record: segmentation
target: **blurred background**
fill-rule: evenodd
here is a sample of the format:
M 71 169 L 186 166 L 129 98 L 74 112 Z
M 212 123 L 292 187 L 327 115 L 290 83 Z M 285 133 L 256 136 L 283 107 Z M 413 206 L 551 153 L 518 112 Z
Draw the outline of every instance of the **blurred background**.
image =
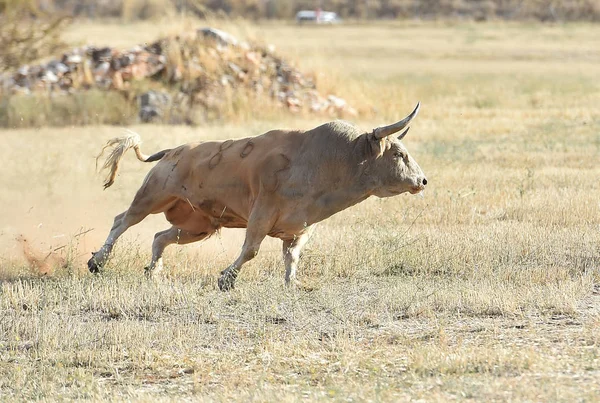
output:
M 131 124 L 137 121 L 179 124 L 195 124 L 222 119 L 240 119 L 245 104 L 255 102 L 257 94 L 269 95 L 260 101 L 282 104 L 293 112 L 328 111 L 330 115 L 371 116 L 375 113 L 386 112 L 387 106 L 352 88 L 358 84 L 344 79 L 370 73 L 377 79 L 387 78 L 375 64 L 386 63 L 388 71 L 397 78 L 402 76 L 404 66 L 393 65 L 392 53 L 404 61 L 410 56 L 411 77 L 415 78 L 424 70 L 417 68 L 425 60 L 439 60 L 456 65 L 462 58 L 489 61 L 508 49 L 485 42 L 502 33 L 512 36 L 515 42 L 501 45 L 511 47 L 509 58 L 517 62 L 549 60 L 551 64 L 574 56 L 565 49 L 557 49 L 560 53 L 552 54 L 540 29 L 561 26 L 576 31 L 579 23 L 600 21 L 600 3 L 592 0 L 555 1 L 551 0 L 304 0 L 114 0 L 92 1 L 58 0 L 1 0 L 0 5 L 0 86 L 0 127 L 57 126 L 89 124 Z M 252 118 L 272 116 L 272 106 L 251 112 Z M 497 65 L 496 70 L 525 71 L 516 65 Z M 528 32 L 539 44 L 535 46 L 522 36 Z M 445 59 L 444 48 L 457 55 Z M 353 97 L 353 105 L 347 104 L 346 96 Z
M 3 2 L 12 7 L 22 5 L 37 7 L 43 12 L 67 12 L 75 16 L 93 18 L 149 19 L 177 13 L 189 13 L 201 17 L 206 17 L 215 13 L 225 16 L 255 19 L 293 19 L 298 11 L 321 9 L 336 13 L 343 18 L 367 19 L 382 18 L 392 19 L 399 18 L 471 18 L 480 20 L 499 18 L 511 20 L 530 19 L 545 21 L 575 21 L 580 20 L 597 21 L 599 17 L 598 3 L 591 0 L 569 0 L 565 1 L 549 0 L 388 0 L 102 0 L 98 1 L 86 0 L 19 0 Z

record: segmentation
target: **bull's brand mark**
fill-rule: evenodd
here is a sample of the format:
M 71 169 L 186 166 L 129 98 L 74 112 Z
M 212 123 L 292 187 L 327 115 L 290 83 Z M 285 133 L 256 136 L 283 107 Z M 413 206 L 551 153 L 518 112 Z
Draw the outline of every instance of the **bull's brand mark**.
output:
M 228 140 L 227 140 L 222 143 L 221 144 L 219 148 L 220 152 L 221 152 L 229 148 L 234 142 L 234 141 L 230 139 Z
M 241 158 L 244 158 L 250 154 L 254 147 L 254 144 L 250 139 L 246 144 L 240 155 Z
M 217 153 L 210 159 L 209 164 L 209 169 L 213 169 L 220 161 L 222 157 L 222 154 L 220 150 L 218 153 Z
M 290 164 L 290 159 L 286 155 L 282 154 L 278 154 L 269 157 L 266 162 L 266 165 L 268 168 L 267 172 L 263 178 L 263 184 L 268 191 L 273 192 L 277 190 L 280 186 L 280 182 L 278 174 L 285 170 L 289 168 Z
M 234 141 L 230 139 L 221 143 L 219 147 L 219 151 L 210 159 L 209 164 L 209 169 L 213 169 L 220 162 L 222 158 L 222 153 L 231 146 L 234 142 Z

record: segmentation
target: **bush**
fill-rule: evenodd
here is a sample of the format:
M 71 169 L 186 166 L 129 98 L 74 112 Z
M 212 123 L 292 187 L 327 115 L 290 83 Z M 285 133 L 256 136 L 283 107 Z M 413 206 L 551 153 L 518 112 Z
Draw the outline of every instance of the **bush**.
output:
M 71 18 L 64 15 L 58 15 L 42 10 L 33 0 L 0 0 L 0 72 L 17 68 L 27 63 L 55 53 L 64 46 L 60 38 L 61 31 Z
M 135 104 L 128 101 L 122 94 L 93 89 L 72 94 L 55 96 L 51 94 L 39 93 L 31 95 L 15 95 L 3 97 L 0 106 L 0 127 L 13 128 L 55 126 L 72 126 L 92 124 L 102 124 L 127 125 L 137 120 L 137 108 Z

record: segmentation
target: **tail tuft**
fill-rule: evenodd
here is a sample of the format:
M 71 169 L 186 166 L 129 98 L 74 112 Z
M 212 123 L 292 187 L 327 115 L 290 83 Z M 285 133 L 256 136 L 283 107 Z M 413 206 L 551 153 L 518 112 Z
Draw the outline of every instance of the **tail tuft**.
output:
M 104 146 L 99 154 L 96 158 L 96 169 L 98 166 L 98 161 L 108 147 L 113 149 L 108 156 L 101 169 L 102 170 L 109 169 L 109 173 L 105 179 L 104 185 L 104 189 L 110 187 L 114 182 L 122 157 L 129 149 L 134 148 L 138 157 L 141 161 L 145 161 L 144 155 L 140 152 L 139 147 L 141 140 L 140 135 L 128 129 L 126 129 L 126 135 L 121 137 L 117 137 L 109 140 Z

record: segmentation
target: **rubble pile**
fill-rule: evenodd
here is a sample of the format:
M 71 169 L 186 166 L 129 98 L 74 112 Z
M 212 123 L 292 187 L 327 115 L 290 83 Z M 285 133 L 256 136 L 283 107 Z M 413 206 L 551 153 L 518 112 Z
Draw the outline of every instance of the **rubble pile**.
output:
M 211 28 L 202 28 L 190 35 L 163 38 L 149 45 L 136 47 L 123 51 L 107 47 L 98 48 L 91 46 L 76 48 L 56 59 L 41 65 L 21 67 L 14 73 L 0 77 L 0 90 L 3 95 L 36 93 L 45 91 L 53 94 L 68 94 L 93 88 L 120 91 L 124 94 L 130 94 L 140 89 L 133 82 L 147 80 L 156 84 L 152 90 L 134 94 L 139 106 L 139 119 L 144 122 L 157 120 L 170 121 L 169 117 L 175 109 L 179 111 L 199 108 L 205 111 L 220 111 L 234 97 L 243 93 L 258 98 L 266 95 L 277 104 L 293 112 L 325 113 L 333 116 L 355 115 L 356 111 L 342 99 L 333 95 L 323 96 L 316 90 L 314 79 L 302 73 L 274 54 L 273 49 L 269 47 L 254 46 L 238 40 L 226 32 Z

